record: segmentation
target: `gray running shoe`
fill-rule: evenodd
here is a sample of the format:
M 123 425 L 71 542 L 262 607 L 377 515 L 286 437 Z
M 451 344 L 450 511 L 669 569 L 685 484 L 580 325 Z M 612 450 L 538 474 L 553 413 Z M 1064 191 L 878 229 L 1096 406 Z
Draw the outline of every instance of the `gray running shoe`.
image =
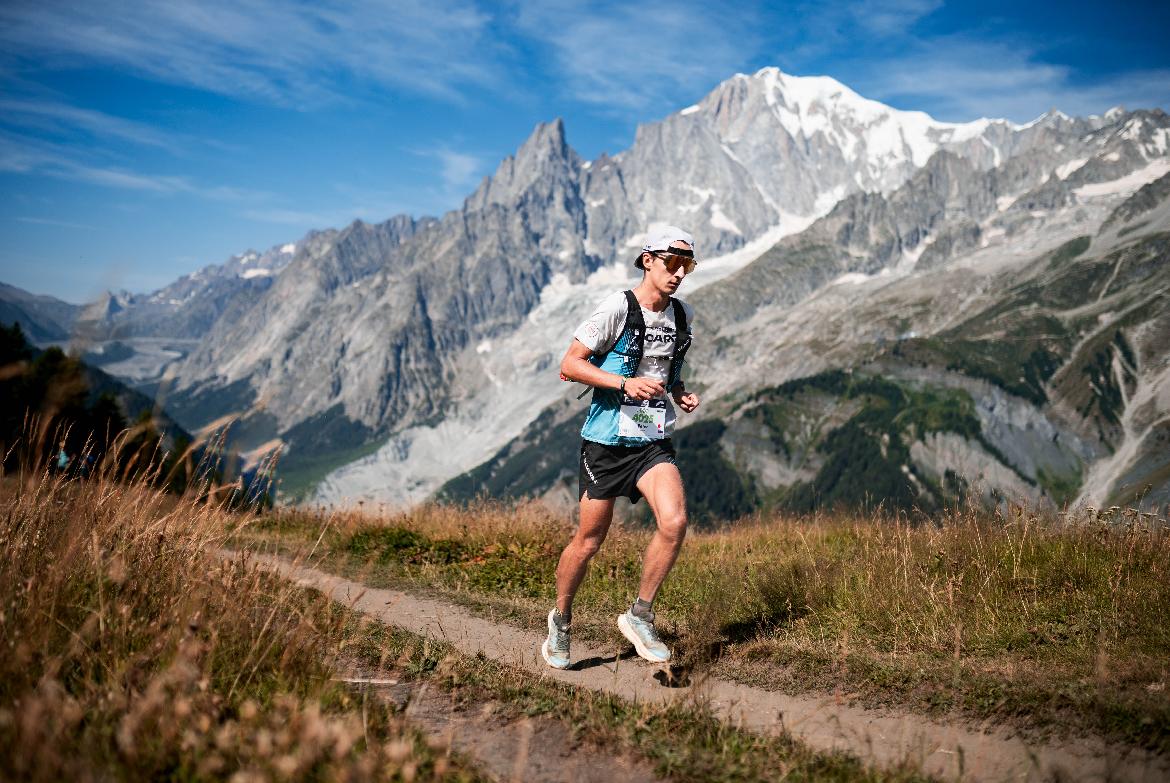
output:
M 617 624 L 624 637 L 633 644 L 639 656 L 653 663 L 664 663 L 670 660 L 671 655 L 670 651 L 659 638 L 652 620 L 650 621 L 637 617 L 628 610 L 617 618 Z
M 559 628 L 554 621 L 555 608 L 548 614 L 548 636 L 541 646 L 541 652 L 544 659 L 550 666 L 559 669 L 564 669 L 570 667 L 570 630 L 568 626 L 563 629 Z

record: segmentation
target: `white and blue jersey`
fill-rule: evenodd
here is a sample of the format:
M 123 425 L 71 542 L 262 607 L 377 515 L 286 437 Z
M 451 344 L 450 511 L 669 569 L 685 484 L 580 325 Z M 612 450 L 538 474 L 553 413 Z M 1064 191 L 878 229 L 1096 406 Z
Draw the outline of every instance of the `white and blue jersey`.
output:
M 630 434 L 629 428 L 621 426 L 623 397 L 617 390 L 595 388 L 587 417 L 581 432 L 583 439 L 607 445 L 646 445 L 651 439 L 668 438 L 676 417 L 668 390 L 679 380 L 684 356 L 690 344 L 693 308 L 673 297 L 666 308 L 659 312 L 642 307 L 630 291 L 619 291 L 604 299 L 595 311 L 573 335 L 594 354 L 591 361 L 605 371 L 629 378 L 644 377 L 662 381 L 668 391 L 663 400 L 650 402 L 650 406 L 664 410 L 655 432 L 647 436 Z M 679 339 L 679 320 L 683 329 Z

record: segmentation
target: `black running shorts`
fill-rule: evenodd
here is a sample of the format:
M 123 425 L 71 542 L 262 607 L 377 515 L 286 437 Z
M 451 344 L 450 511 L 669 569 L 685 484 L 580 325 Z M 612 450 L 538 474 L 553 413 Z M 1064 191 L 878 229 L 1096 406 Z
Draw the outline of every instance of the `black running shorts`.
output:
M 605 445 L 586 440 L 582 440 L 579 476 L 579 499 L 587 492 L 590 498 L 601 499 L 628 497 L 633 504 L 643 497 L 636 486 L 637 481 L 654 466 L 663 463 L 675 464 L 675 450 L 669 438 L 638 446 Z

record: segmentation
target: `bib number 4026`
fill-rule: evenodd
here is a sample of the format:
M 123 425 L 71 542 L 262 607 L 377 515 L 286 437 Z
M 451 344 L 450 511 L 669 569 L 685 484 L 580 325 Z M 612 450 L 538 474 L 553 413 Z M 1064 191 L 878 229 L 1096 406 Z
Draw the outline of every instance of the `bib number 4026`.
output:
M 620 436 L 655 440 L 665 438 L 666 399 L 637 400 L 624 394 L 620 408 L 618 433 Z

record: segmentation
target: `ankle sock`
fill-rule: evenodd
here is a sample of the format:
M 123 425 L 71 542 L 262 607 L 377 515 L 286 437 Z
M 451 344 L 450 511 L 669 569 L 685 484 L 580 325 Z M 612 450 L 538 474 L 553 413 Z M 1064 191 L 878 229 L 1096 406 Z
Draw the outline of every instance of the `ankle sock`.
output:
M 639 618 L 650 622 L 654 622 L 654 614 L 652 610 L 652 603 L 644 601 L 638 597 L 633 603 L 630 610 L 631 614 Z
M 562 615 L 560 611 L 554 609 L 553 620 L 554 624 L 562 631 L 566 630 L 569 626 L 571 622 L 571 609 L 569 612 Z

